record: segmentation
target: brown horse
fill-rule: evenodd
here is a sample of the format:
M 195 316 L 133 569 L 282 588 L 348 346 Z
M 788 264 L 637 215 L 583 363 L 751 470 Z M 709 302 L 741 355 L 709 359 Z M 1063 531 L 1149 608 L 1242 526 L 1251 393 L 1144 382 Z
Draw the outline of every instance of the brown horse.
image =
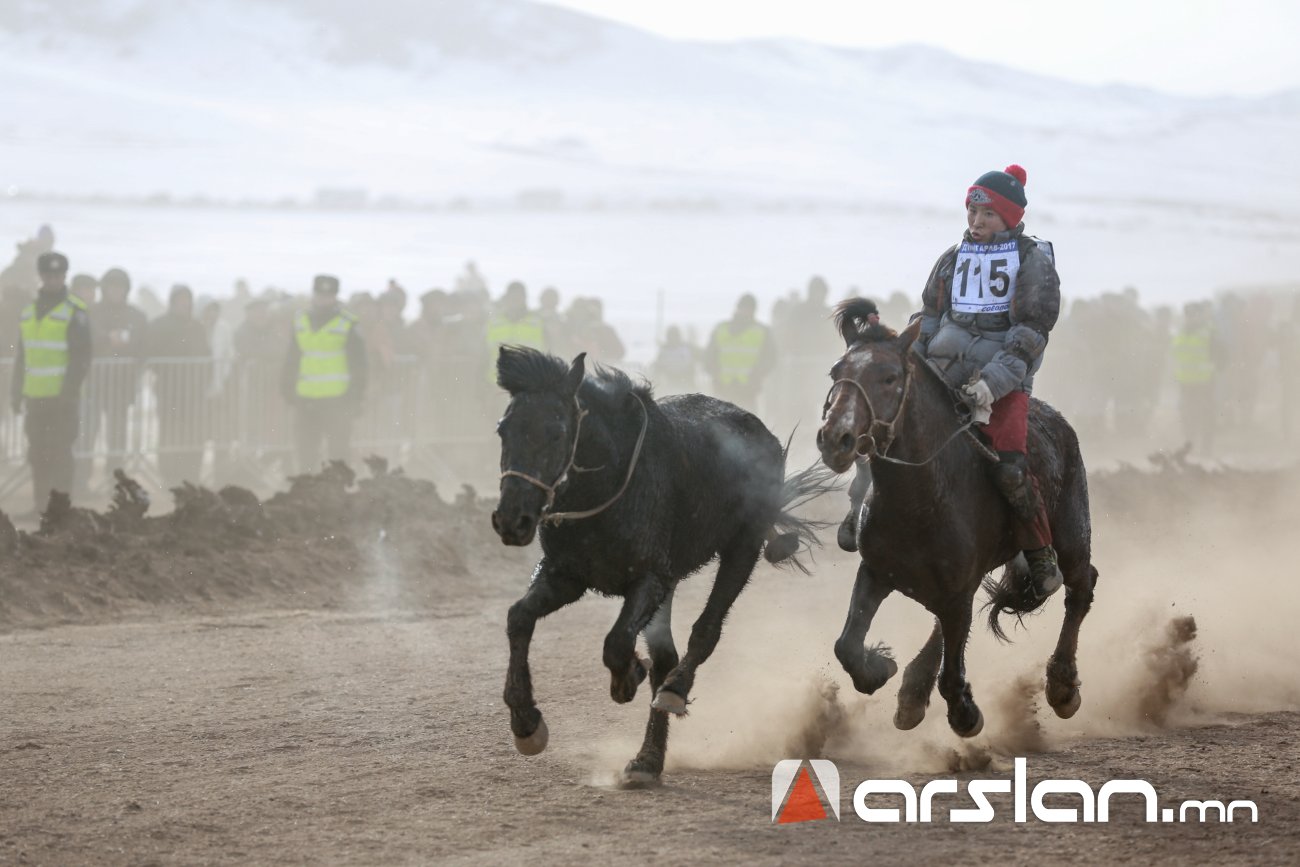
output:
M 917 322 L 900 334 L 867 322 L 868 309 L 852 299 L 836 308 L 836 323 L 848 349 L 831 370 L 832 384 L 817 441 L 825 465 L 838 473 L 850 469 L 858 456 L 870 457 L 874 490 L 867 517 L 859 524 L 858 545 L 861 558 L 845 626 L 835 646 L 836 655 L 859 691 L 870 695 L 896 673 L 897 666 L 884 647 L 864 648 L 864 639 L 880 603 L 895 589 L 926 607 L 938 620 L 928 641 L 905 670 L 894 722 L 899 729 L 913 729 L 923 718 L 937 677 L 950 725 L 959 736 L 972 737 L 980 731 L 984 722 L 965 676 L 964 651 L 971 625 L 974 594 L 987 574 L 1006 564 L 1001 583 L 986 582 L 992 596 L 989 626 L 1003 638 L 996 619 L 1003 610 L 1021 616 L 1043 604 L 1030 593 L 1027 570 L 1012 563 L 1020 549 L 1018 522 L 995 486 L 975 435 L 966 432 L 949 387 L 911 347 L 920 329 Z M 1097 575 L 1091 563 L 1091 533 L 1086 475 L 1075 432 L 1057 411 L 1034 399 L 1029 418 L 1029 464 L 1045 500 L 1066 589 L 1065 616 L 1057 646 L 1047 666 L 1046 698 L 1059 717 L 1070 718 L 1080 706 L 1076 654 L 1079 628 L 1090 607 Z

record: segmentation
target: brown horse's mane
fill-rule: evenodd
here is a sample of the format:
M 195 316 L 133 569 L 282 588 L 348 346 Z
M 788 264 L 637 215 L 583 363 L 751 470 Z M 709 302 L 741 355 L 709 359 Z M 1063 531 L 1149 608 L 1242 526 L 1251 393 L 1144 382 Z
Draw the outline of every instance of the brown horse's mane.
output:
M 897 338 L 897 332 L 881 323 L 870 324 L 869 316 L 878 313 L 875 304 L 864 298 L 849 298 L 835 306 L 833 317 L 834 324 L 845 341 L 846 345 L 851 348 L 859 344 L 883 342 Z

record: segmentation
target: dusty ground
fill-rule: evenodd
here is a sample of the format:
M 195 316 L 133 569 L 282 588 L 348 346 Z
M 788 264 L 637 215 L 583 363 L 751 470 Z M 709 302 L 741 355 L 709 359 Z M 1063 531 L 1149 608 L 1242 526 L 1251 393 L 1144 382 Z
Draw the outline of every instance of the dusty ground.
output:
M 947 732 L 939 706 L 916 732 L 898 733 L 889 726 L 895 683 L 869 699 L 854 694 L 830 654 L 852 578 L 852 561 L 823 551 L 810 578 L 763 568 L 737 605 L 718 653 L 701 671 L 690 716 L 675 724 L 665 785 L 654 791 L 621 791 L 610 784 L 639 741 L 648 695 L 625 707 L 610 703 L 599 647 L 617 608 L 610 600 L 586 599 L 540 624 L 532 653 L 538 698 L 551 728 L 551 749 L 534 759 L 515 754 L 499 693 L 505 666 L 504 610 L 526 581 L 528 560 L 487 546 L 472 507 L 408 520 L 390 514 L 391 548 L 366 524 L 355 537 L 306 545 L 334 515 L 296 522 L 266 506 L 277 539 L 233 535 L 215 552 L 187 546 L 174 522 L 154 529 L 172 540 L 161 552 L 132 540 L 86 542 L 66 580 L 40 542 L 21 542 L 0 567 L 8 605 L 0 605 L 0 863 L 466 863 L 684 860 L 725 863 L 917 863 L 971 859 L 1029 862 L 1297 863 L 1300 859 L 1300 644 L 1291 625 L 1300 599 L 1279 533 L 1293 521 L 1286 479 L 1180 473 L 1097 481 L 1099 601 L 1083 631 L 1084 707 L 1075 719 L 1061 722 L 1032 701 L 1060 616 L 1059 600 L 1003 647 L 982 631 L 974 638 L 968 668 L 988 725 L 978 740 L 963 744 Z M 1256 801 L 1259 824 L 1144 824 L 1134 803 L 1117 801 L 1110 825 L 1013 824 L 1009 796 L 991 797 L 1000 817 L 991 825 L 867 825 L 851 812 L 852 788 L 866 778 L 1008 777 L 1016 755 L 1029 757 L 1029 778 L 1148 779 L 1168 805 L 1190 798 Z M 776 827 L 769 822 L 771 765 L 816 745 L 841 769 L 845 820 Z M 908 601 L 893 597 L 883 607 L 872 634 L 908 656 L 924 640 L 928 619 Z M 698 575 L 685 588 L 674 632 L 683 641 L 707 585 Z M 287 571 L 284 586 L 259 587 L 238 572 L 267 560 Z M 1198 636 L 1186 644 L 1167 638 L 1167 623 L 1185 614 L 1197 618 Z M 141 557 L 150 563 L 150 579 L 124 574 Z M 221 592 L 194 595 L 210 573 Z M 87 575 L 113 573 L 118 577 L 86 588 Z M 138 598 L 161 588 L 172 592 L 159 602 Z M 325 550 L 292 558 L 284 546 Z

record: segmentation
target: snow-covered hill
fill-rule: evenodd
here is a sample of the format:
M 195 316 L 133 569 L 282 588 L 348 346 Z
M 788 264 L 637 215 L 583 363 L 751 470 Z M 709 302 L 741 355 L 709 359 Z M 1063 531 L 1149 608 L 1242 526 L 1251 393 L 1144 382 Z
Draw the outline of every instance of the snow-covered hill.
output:
M 726 200 L 823 199 L 925 209 L 946 204 L 976 173 L 1014 161 L 1029 167 L 1029 198 L 1037 205 L 1084 207 L 1091 201 L 1147 209 L 1185 203 L 1263 221 L 1300 214 L 1300 93 L 1253 99 L 1193 99 L 1122 87 L 1097 88 L 1044 78 L 922 47 L 867 51 L 782 41 L 717 44 L 674 41 L 568 10 L 518 0 L 24 0 L 0 5 L 0 184 L 25 190 L 136 195 L 159 191 L 229 197 L 309 196 L 319 187 L 359 188 L 411 198 L 512 195 L 522 189 L 555 188 L 574 201 L 709 195 Z

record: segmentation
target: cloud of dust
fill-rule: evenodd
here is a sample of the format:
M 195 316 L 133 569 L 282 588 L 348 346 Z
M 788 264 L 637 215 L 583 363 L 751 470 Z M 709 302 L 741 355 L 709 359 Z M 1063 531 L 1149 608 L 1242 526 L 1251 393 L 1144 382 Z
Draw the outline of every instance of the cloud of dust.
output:
M 1179 708 L 1199 665 L 1193 646 L 1196 635 L 1196 625 L 1194 617 L 1186 616 L 1170 620 L 1163 633 L 1145 653 L 1145 677 L 1136 684 L 1138 699 L 1137 710 L 1139 718 L 1146 720 L 1157 726 L 1162 726 L 1169 722 L 1170 714 Z
M 1300 515 L 1300 497 L 1293 488 L 1230 501 L 1211 477 L 1197 497 L 1170 490 L 1159 472 L 1127 479 L 1124 497 L 1094 496 L 1094 561 L 1101 574 L 1093 607 L 1080 632 L 1079 666 L 1084 704 L 1072 720 L 1057 719 L 1042 694 L 1045 665 L 1054 647 L 1063 614 L 1063 593 L 1011 633 L 1014 644 L 997 644 L 978 617 L 967 654 L 968 677 L 986 719 L 983 733 L 966 742 L 949 731 L 942 700 L 935 691 L 925 721 L 912 732 L 897 732 L 892 721 L 900 675 L 871 697 L 858 695 L 834 658 L 832 646 L 842 626 L 857 560 L 824 550 L 811 577 L 789 576 L 762 566 L 733 610 L 717 652 L 699 671 L 689 716 L 673 723 L 667 768 L 767 768 L 781 758 L 822 756 L 869 767 L 871 772 L 926 773 L 1010 767 L 1010 758 L 1101 737 L 1123 737 L 1162 728 L 1228 720 L 1227 714 L 1300 709 L 1300 637 L 1291 620 L 1300 608 L 1300 584 L 1288 578 L 1287 530 Z M 882 605 L 867 640 L 892 646 L 902 667 L 919 650 L 933 624 L 929 613 L 897 593 Z M 706 572 L 681 585 L 675 633 L 683 638 L 713 576 Z

